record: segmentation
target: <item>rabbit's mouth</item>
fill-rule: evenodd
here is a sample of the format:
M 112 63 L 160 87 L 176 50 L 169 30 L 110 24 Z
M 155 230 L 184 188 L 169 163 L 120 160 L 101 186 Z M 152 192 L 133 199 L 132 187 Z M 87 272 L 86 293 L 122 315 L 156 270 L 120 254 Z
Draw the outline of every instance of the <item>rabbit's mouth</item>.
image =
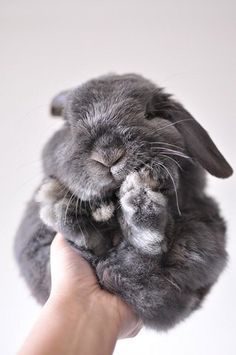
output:
M 130 164 L 128 160 L 125 165 L 117 166 L 117 167 L 108 173 L 110 179 L 106 181 L 109 181 L 104 187 L 102 192 L 107 196 L 109 194 L 113 194 L 119 192 L 119 190 L 122 184 L 130 174 L 135 173 L 141 174 L 142 176 L 146 176 L 146 180 L 147 179 L 150 186 L 152 185 L 153 189 L 155 189 L 158 183 L 160 174 L 157 170 L 152 167 L 153 164 L 149 161 L 147 159 L 147 161 L 139 163 L 134 165 L 132 161 Z
M 98 150 L 91 154 L 87 161 L 85 172 L 86 172 L 86 179 L 83 179 L 80 184 L 79 180 L 77 186 L 75 193 L 81 200 L 101 199 L 111 196 L 118 190 L 129 174 L 136 172 L 141 173 L 144 171 L 148 172 L 149 177 L 147 178 L 152 180 L 153 189 L 155 189 L 158 182 L 158 186 L 163 185 L 162 181 L 171 180 L 172 184 L 177 184 L 177 174 L 176 169 L 179 167 L 175 160 L 176 159 L 165 157 L 162 151 L 163 159 L 152 152 L 148 149 L 141 151 L 137 149 L 134 155 L 134 152 L 127 149 L 125 153 L 118 151 L 112 156 L 106 155 L 102 155 Z

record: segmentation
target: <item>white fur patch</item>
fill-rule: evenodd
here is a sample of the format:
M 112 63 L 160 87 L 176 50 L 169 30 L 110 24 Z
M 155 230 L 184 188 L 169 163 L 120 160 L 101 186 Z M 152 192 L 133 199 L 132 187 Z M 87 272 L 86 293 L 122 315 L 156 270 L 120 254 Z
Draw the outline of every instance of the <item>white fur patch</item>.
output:
M 93 218 L 97 221 L 101 221 L 101 222 L 109 220 L 112 216 L 114 212 L 115 208 L 113 203 L 108 204 L 110 205 L 105 204 L 101 204 L 101 206 L 94 211 L 92 213 Z
M 147 189 L 147 193 L 151 200 L 157 203 L 157 204 L 162 206 L 163 207 L 167 206 L 166 205 L 166 199 L 162 193 L 150 190 L 151 189 Z
M 147 229 L 143 230 L 137 228 L 136 232 L 132 232 L 132 242 L 133 244 L 144 252 L 150 254 L 157 254 L 163 251 L 165 247 L 162 242 L 164 238 L 163 234 L 162 234 L 157 231 L 152 231 Z
M 131 190 L 133 189 L 137 189 L 141 187 L 142 186 L 140 177 L 138 173 L 137 172 L 133 172 L 128 175 L 124 181 L 121 186 L 120 191 L 121 196 L 125 194 Z
M 135 213 L 135 209 L 133 205 L 131 204 L 130 204 L 129 200 L 131 196 L 132 193 L 129 193 L 125 194 L 125 195 L 121 197 L 120 201 L 122 208 L 128 215 L 130 217 Z
M 43 203 L 50 203 L 58 199 L 58 197 L 62 194 L 63 190 L 63 186 L 55 179 L 51 179 L 46 182 L 42 184 L 35 197 L 36 202 Z
M 54 221 L 55 217 L 54 214 L 53 209 L 50 205 L 46 205 L 42 207 L 41 208 L 39 214 L 41 219 L 47 226 L 52 227 L 54 226 Z
M 204 261 L 200 255 L 194 252 L 191 252 L 189 255 L 191 260 L 198 262 L 202 262 L 200 263 L 204 262 Z

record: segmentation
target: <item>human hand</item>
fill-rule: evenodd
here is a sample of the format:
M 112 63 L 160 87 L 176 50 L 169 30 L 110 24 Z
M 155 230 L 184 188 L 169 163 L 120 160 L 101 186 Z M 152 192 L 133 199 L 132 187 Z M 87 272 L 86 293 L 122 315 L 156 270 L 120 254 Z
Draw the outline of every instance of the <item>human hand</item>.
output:
M 73 312 L 84 313 L 100 322 L 102 327 L 114 326 L 118 337 L 121 338 L 133 337 L 141 330 L 142 323 L 127 304 L 122 301 L 119 297 L 101 289 L 94 272 L 92 268 L 86 260 L 75 250 L 68 244 L 62 235 L 57 234 L 52 243 L 51 248 L 51 272 L 52 286 L 49 301 L 65 305 L 70 308 L 69 311 Z

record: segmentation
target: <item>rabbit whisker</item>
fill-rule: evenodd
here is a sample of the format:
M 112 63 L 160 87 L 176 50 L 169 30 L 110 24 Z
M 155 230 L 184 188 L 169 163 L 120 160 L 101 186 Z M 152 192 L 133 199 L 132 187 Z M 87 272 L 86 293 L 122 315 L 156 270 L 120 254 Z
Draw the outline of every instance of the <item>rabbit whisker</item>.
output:
M 187 121 L 192 121 L 192 119 L 190 118 L 185 118 L 187 119 L 182 119 L 171 123 L 164 126 L 156 130 L 156 132 L 162 131 L 163 130 L 171 126 L 174 126 L 179 123 Z
M 177 188 L 173 177 L 168 169 L 164 164 L 160 163 L 157 164 L 159 165 L 166 170 L 171 179 L 171 180 L 173 184 L 174 189 L 176 198 L 176 202 L 177 210 L 180 216 L 182 215 L 181 210 L 180 212 L 178 197 Z
M 74 198 L 75 197 L 77 196 L 73 193 L 72 194 L 67 204 L 65 212 L 64 220 L 64 224 L 66 224 L 67 220 L 67 216 L 69 208 Z
M 153 170 L 152 166 L 151 165 L 146 163 L 141 159 L 139 159 L 135 157 L 135 161 L 138 162 L 139 162 L 144 165 L 148 168 L 152 170 Z
M 157 145 L 157 146 L 161 145 L 165 145 L 170 146 L 181 149 L 182 150 L 183 150 L 185 149 L 177 145 L 168 143 L 167 142 L 163 142 L 157 141 L 151 142 L 145 141 L 147 142 L 143 141 L 146 143 L 152 145 Z
M 171 149 L 163 147 L 153 147 L 152 146 L 151 151 L 164 151 L 166 153 L 170 152 L 170 154 L 182 157 L 183 158 L 192 160 L 190 159 L 193 159 L 189 156 L 183 153 L 176 150 Z
M 178 166 L 180 170 L 184 170 L 183 169 L 179 163 L 173 158 L 169 156 L 164 154 L 160 154 L 160 156 L 162 156 L 171 160 Z

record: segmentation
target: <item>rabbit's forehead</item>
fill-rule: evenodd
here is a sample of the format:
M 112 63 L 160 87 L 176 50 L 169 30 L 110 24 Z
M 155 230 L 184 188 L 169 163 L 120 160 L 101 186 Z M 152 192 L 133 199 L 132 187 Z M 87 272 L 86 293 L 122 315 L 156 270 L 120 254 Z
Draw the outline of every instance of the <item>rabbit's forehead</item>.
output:
M 135 118 L 137 119 L 143 117 L 145 113 L 145 107 L 132 100 L 128 99 L 124 99 L 119 101 L 115 100 L 108 99 L 108 100 L 98 102 L 94 102 L 92 106 L 86 113 L 86 118 L 96 122 L 100 120 L 105 121 L 110 121 L 108 122 L 114 121 L 121 120 L 125 119 L 126 120 L 130 119 L 131 120 Z
M 93 100 L 87 101 L 86 106 L 81 99 L 73 101 L 70 108 L 70 112 L 72 116 L 74 122 L 76 121 L 81 124 L 86 123 L 86 125 L 92 125 L 99 122 L 108 123 L 118 123 L 123 121 L 127 122 L 130 121 L 143 119 L 146 111 L 146 106 L 138 101 L 131 98 L 127 97 L 118 98 L 114 96 L 107 96 L 109 97 L 99 100 Z
M 83 127 L 87 129 L 90 128 L 89 132 L 92 134 L 97 135 L 98 131 L 112 134 L 119 133 L 119 130 L 129 129 L 131 127 L 136 126 L 137 130 L 137 136 L 150 136 L 155 140 L 155 136 L 162 137 L 167 140 L 180 141 L 182 144 L 182 136 L 174 125 L 162 117 L 161 116 L 149 121 L 145 118 L 146 106 L 142 101 L 140 102 L 139 98 L 131 98 L 123 94 L 120 96 L 108 95 L 107 97 L 99 100 L 93 100 L 87 101 L 86 107 L 79 103 L 79 101 L 74 100 L 74 111 L 72 105 L 73 118 L 74 122 L 78 128 Z
M 130 78 L 121 80 L 114 80 L 112 76 L 111 79 L 104 80 L 97 80 L 89 82 L 82 86 L 72 91 L 68 101 L 70 111 L 75 115 L 84 117 L 97 118 L 106 115 L 113 118 L 125 115 L 129 117 L 136 114 L 145 113 L 146 107 L 148 102 L 151 98 L 152 91 L 149 86 L 150 84 L 139 78 L 136 80 L 131 81 Z
M 153 135 L 158 134 L 158 136 L 167 134 L 171 138 L 175 140 L 180 138 L 180 135 L 176 128 L 168 121 L 160 117 L 150 121 L 146 120 L 145 116 L 147 109 L 147 105 L 152 98 L 154 87 L 150 83 L 138 78 L 136 81 L 124 80 L 114 81 L 110 80 L 104 81 L 94 81 L 74 90 L 70 98 L 70 104 L 69 109 L 74 123 L 79 127 L 91 128 L 91 132 L 96 133 L 96 129 L 109 127 L 112 128 L 122 128 L 136 125 L 143 129 L 139 130 L 139 134 L 145 133 Z M 162 98 L 160 94 L 160 103 Z M 117 133 L 117 129 L 114 131 Z

